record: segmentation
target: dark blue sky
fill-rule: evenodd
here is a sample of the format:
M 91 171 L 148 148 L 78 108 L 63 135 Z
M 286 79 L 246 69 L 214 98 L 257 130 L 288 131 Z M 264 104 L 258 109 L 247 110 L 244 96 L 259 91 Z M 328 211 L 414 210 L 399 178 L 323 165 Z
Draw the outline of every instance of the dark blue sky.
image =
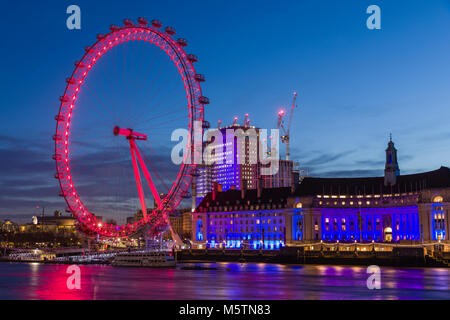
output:
M 53 176 L 55 169 L 51 158 L 53 146 L 50 138 L 54 131 L 54 116 L 58 110 L 58 98 L 64 91 L 66 78 L 73 71 L 73 62 L 82 56 L 84 47 L 92 43 L 98 33 L 107 33 L 109 24 L 121 24 L 124 17 L 134 19 L 140 16 L 160 19 L 164 24 L 174 26 L 180 35 L 189 41 L 189 51 L 199 56 L 197 71 L 206 75 L 208 81 L 201 87 L 212 103 L 207 107 L 206 118 L 214 125 L 221 118 L 224 124 L 248 111 L 253 125 L 269 129 L 276 125 L 277 109 L 289 106 L 294 89 L 300 93 L 291 136 L 293 157 L 314 176 L 361 176 L 382 174 L 385 150 L 390 131 L 399 151 L 398 157 L 402 173 L 411 173 L 450 165 L 450 58 L 450 1 L 299 1 L 129 1 L 3 1 L 1 11 L 1 23 L 4 34 L 1 54 L 2 68 L 0 106 L 1 121 L 0 136 L 0 216 L 29 216 L 37 204 L 53 209 L 65 207 L 63 200 L 55 196 L 59 191 Z M 82 31 L 71 31 L 66 28 L 66 7 L 71 4 L 80 5 L 82 13 Z M 382 30 L 366 29 L 366 7 L 375 3 L 381 7 Z

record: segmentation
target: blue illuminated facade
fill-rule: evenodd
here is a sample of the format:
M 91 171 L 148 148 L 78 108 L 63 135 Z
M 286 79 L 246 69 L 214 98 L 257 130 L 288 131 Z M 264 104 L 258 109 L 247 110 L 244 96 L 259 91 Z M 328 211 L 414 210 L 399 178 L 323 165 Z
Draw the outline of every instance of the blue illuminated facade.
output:
M 248 160 L 251 153 L 257 153 L 257 150 L 250 150 L 248 140 L 246 143 L 242 155 L 235 134 L 235 130 L 242 130 L 245 132 L 250 129 L 257 133 L 259 132 L 259 128 L 248 126 L 234 125 L 218 129 L 222 136 L 222 141 L 214 146 L 214 155 L 210 155 L 210 159 L 205 159 L 207 163 L 212 163 L 199 166 L 195 187 L 196 202 L 198 205 L 208 192 L 212 192 L 214 183 L 219 184 L 223 192 L 232 188 L 240 189 L 242 180 L 246 182 L 246 188 L 250 189 L 256 187 L 257 171 L 257 164 L 248 164 Z M 241 164 L 240 158 L 245 159 Z
M 443 167 L 438 170 L 420 174 L 400 176 L 395 176 L 396 185 L 384 185 L 384 178 L 305 178 L 302 183 L 291 188 L 280 188 L 249 190 L 229 190 L 217 193 L 214 198 L 211 193 L 206 196 L 193 214 L 197 243 L 210 248 L 247 249 L 279 249 L 285 246 L 294 246 L 309 243 L 325 242 L 360 243 L 389 243 L 412 244 L 429 243 L 434 241 L 448 242 L 450 199 L 450 169 Z
M 296 209 L 293 211 L 292 220 L 292 230 L 293 240 L 296 241 L 301 241 L 303 240 L 303 236 L 304 218 L 302 214 L 302 209 Z
M 412 207 L 393 207 L 371 208 L 357 208 L 353 209 L 327 208 L 322 209 L 321 221 L 322 225 L 321 239 L 325 241 L 351 241 L 368 242 L 372 241 L 379 242 L 387 242 L 405 240 L 420 240 L 420 235 L 419 218 L 417 205 Z
M 437 202 L 432 204 L 431 217 L 431 232 L 432 240 L 445 240 L 447 239 L 446 234 L 446 213 L 444 210 L 444 206 L 441 202 Z
M 229 213 L 207 214 L 208 225 L 207 232 L 208 242 L 207 240 L 208 247 L 214 248 L 221 247 L 229 248 L 270 249 L 278 249 L 285 245 L 286 232 L 285 217 L 283 213 L 279 211 L 265 210 L 256 212 L 250 211 L 244 211 L 237 213 Z

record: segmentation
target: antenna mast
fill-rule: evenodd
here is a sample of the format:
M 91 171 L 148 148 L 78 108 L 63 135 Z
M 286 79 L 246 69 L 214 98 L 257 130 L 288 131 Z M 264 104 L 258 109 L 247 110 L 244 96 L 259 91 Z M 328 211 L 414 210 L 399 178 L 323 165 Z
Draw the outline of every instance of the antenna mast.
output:
M 283 118 L 285 114 L 284 110 L 279 111 L 278 116 L 278 120 L 277 127 L 278 129 L 282 128 L 283 134 L 281 137 L 281 141 L 286 144 L 286 160 L 290 160 L 290 131 L 292 124 L 294 110 L 296 106 L 296 104 L 295 106 L 297 96 L 297 92 L 293 92 L 293 100 L 291 108 L 289 115 L 289 118 L 287 128 L 284 125 L 284 120 Z

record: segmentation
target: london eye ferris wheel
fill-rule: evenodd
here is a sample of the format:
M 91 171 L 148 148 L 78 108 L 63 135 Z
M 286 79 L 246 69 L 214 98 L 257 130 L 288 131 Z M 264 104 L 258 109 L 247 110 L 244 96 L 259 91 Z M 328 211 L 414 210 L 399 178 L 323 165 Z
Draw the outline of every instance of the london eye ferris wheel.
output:
M 200 85 L 205 79 L 203 75 L 197 74 L 194 67 L 197 57 L 184 51 L 188 41 L 182 38 L 175 39 L 176 30 L 170 27 L 163 28 L 160 21 L 154 20 L 149 24 L 145 18 L 139 18 L 136 24 L 125 18 L 123 26 L 110 25 L 110 33 L 97 35 L 97 42 L 85 48 L 85 53 L 75 65 L 73 73 L 67 78 L 65 92 L 60 98 L 61 104 L 56 120 L 55 147 L 56 174 L 68 211 L 74 214 L 81 228 L 105 237 L 127 237 L 146 225 L 156 225 L 167 222 L 167 214 L 176 209 L 182 199 L 189 196 L 188 190 L 197 165 L 189 157 L 194 158 L 197 150 L 193 132 L 195 123 L 199 121 L 204 128 L 204 105 L 209 103 L 209 99 L 203 96 Z M 178 128 L 184 128 L 189 132 L 185 150 L 192 150 L 183 154 L 184 160 L 180 166 L 171 162 L 170 155 L 171 132 Z M 138 218 L 126 221 L 126 217 L 136 215 L 140 210 L 142 214 Z

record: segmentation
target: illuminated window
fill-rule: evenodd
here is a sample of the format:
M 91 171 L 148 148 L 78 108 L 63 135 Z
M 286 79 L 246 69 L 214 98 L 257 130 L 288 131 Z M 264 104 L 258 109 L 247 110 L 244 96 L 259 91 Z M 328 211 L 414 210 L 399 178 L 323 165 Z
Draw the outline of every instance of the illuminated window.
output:
M 447 238 L 446 231 L 446 226 L 445 213 L 444 208 L 441 203 L 443 199 L 441 199 L 443 198 L 439 196 L 432 199 L 436 202 L 432 204 L 432 218 L 433 216 L 432 223 L 432 239 L 435 240 L 446 240 Z
M 299 202 L 296 204 L 296 208 L 302 208 L 302 204 L 303 203 Z
M 433 202 L 443 202 L 443 197 L 441 196 L 435 196 L 432 201 Z

